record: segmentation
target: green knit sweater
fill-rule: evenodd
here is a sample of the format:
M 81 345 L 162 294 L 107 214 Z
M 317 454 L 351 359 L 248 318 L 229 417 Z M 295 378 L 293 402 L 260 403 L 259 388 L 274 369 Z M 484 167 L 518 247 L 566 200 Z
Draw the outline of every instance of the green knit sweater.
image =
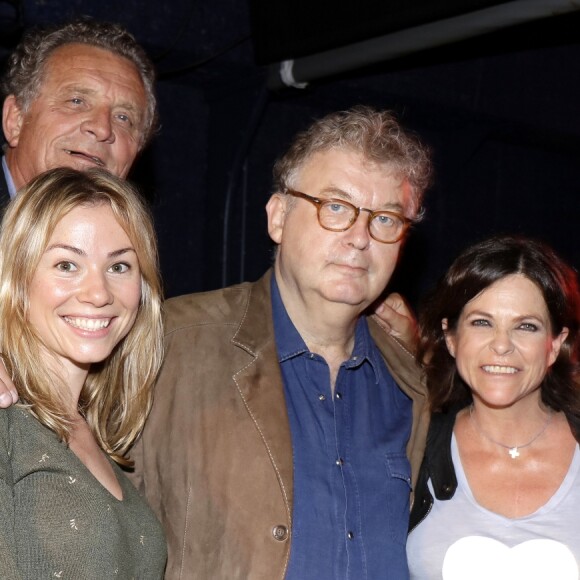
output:
M 119 468 L 112 462 L 123 493 L 123 500 L 119 501 L 102 486 L 69 448 L 23 408 L 13 407 L 7 410 L 0 410 L 0 579 L 5 580 L 47 580 L 57 578 L 72 580 L 120 579 L 157 580 L 163 577 L 166 555 L 166 546 L 162 530 L 157 520 Z

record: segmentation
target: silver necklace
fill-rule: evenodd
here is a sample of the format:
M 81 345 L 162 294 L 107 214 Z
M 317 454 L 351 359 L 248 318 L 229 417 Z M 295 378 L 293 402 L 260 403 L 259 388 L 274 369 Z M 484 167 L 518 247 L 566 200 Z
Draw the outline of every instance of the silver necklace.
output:
M 512 459 L 515 459 L 520 456 L 519 449 L 521 449 L 529 446 L 533 443 L 545 432 L 554 414 L 550 412 L 544 424 L 538 433 L 528 442 L 522 445 L 506 445 L 490 437 L 479 425 L 473 413 L 473 404 L 470 407 L 470 417 L 477 431 L 485 438 L 491 442 L 508 450 L 508 452 Z

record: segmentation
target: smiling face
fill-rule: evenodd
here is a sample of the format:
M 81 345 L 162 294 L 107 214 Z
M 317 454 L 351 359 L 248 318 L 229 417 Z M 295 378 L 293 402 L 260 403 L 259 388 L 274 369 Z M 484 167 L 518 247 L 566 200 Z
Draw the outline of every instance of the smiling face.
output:
M 18 190 L 37 175 L 49 169 L 60 166 L 82 169 L 96 166 L 105 168 L 118 177 L 126 176 L 139 150 L 143 136 L 147 101 L 145 89 L 136 67 L 129 60 L 102 49 L 84 44 L 69 44 L 56 49 L 47 60 L 39 93 L 25 112 L 20 108 L 12 94 L 6 98 L 3 111 L 3 128 L 8 142 L 7 163 Z
M 137 257 L 130 240 L 115 218 L 110 206 L 103 204 L 96 206 L 74 208 L 59 221 L 41 258 L 32 280 L 29 292 L 28 319 L 48 351 L 62 362 L 65 369 L 87 371 L 91 364 L 104 360 L 133 326 L 139 306 L 141 294 L 141 278 Z M 52 359 L 47 357 L 47 363 L 51 364 Z
M 362 212 L 352 227 L 344 232 L 329 231 L 319 226 L 316 208 L 306 200 L 293 198 L 288 195 L 276 194 L 268 201 L 267 210 L 270 236 L 279 246 L 276 264 L 276 274 L 285 301 L 289 299 L 305 301 L 312 305 L 346 305 L 359 314 L 379 296 L 388 282 L 397 263 L 401 242 L 390 244 L 380 243 L 371 237 L 368 230 L 368 212 Z M 408 206 L 410 191 L 409 185 L 393 174 L 388 167 L 371 163 L 358 153 L 348 150 L 332 149 L 315 153 L 300 169 L 292 184 L 292 188 L 318 198 L 337 198 L 345 200 L 356 206 L 377 210 L 387 210 L 403 213 Z
M 540 396 L 539 388 L 549 368 L 555 361 L 568 332 L 565 328 L 557 336 L 553 336 L 547 306 L 540 290 L 532 281 L 522 275 L 516 274 L 498 280 L 466 304 L 462 311 L 455 330 L 446 332 L 446 341 L 450 354 L 455 357 L 459 374 L 471 389 L 475 400 L 495 408 L 505 408 L 525 399 L 538 401 Z M 447 329 L 447 321 L 443 320 L 443 329 Z

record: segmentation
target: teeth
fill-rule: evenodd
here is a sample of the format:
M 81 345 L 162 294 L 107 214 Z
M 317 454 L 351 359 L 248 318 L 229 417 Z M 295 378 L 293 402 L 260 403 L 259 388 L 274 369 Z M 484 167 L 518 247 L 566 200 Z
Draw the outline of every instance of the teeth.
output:
M 513 374 L 519 371 L 517 368 L 508 366 L 492 365 L 486 365 L 482 367 L 485 372 L 493 373 L 498 374 Z
M 100 166 L 104 166 L 103 162 L 97 157 L 91 156 L 89 156 L 96 164 Z
M 104 165 L 103 161 L 99 158 L 95 156 L 91 156 L 77 151 L 67 150 L 65 150 L 67 154 L 74 156 L 82 156 L 92 161 L 96 164 L 102 167 L 104 167 Z
M 107 319 L 78 318 L 64 317 L 65 321 L 72 326 L 83 330 L 90 331 L 97 331 L 107 327 L 110 323 L 111 319 L 107 318 Z

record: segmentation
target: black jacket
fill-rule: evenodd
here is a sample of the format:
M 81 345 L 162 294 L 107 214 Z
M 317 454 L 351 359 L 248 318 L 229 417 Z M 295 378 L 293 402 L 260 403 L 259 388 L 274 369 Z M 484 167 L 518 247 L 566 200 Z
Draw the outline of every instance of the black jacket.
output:
M 452 498 L 457 488 L 457 480 L 451 456 L 451 440 L 456 416 L 462 407 L 458 407 L 448 412 L 432 414 L 427 440 L 425 455 L 421 466 L 414 494 L 414 500 L 410 518 L 409 532 L 421 522 L 428 514 L 433 504 L 434 500 L 429 490 L 427 483 L 430 478 L 437 500 L 448 500 Z
M 427 484 L 430 478 L 437 500 L 448 500 L 452 498 L 457 488 L 457 480 L 451 456 L 451 439 L 457 413 L 466 405 L 460 405 L 445 413 L 432 413 L 424 458 L 419 473 L 414 494 L 414 501 L 410 517 L 409 532 L 415 528 L 429 513 L 434 501 Z M 576 439 L 580 444 L 580 430 L 575 421 L 567 417 L 573 432 L 577 434 Z

